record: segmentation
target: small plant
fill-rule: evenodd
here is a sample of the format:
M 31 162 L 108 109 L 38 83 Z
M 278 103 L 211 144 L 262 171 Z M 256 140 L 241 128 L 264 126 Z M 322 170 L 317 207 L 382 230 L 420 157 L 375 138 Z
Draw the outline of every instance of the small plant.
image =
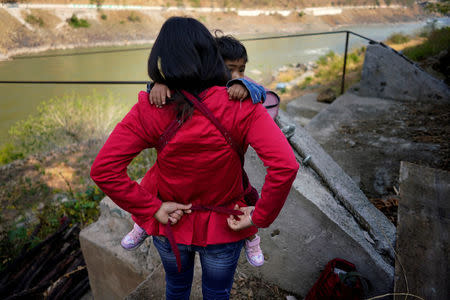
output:
M 24 158 L 24 157 L 23 153 L 19 151 L 15 148 L 13 144 L 9 143 L 5 143 L 0 149 L 0 165 L 6 164 L 11 162 L 15 160 Z
M 298 12 L 298 17 L 300 17 L 300 18 L 304 16 L 306 14 L 302 11 Z
M 306 87 L 312 83 L 313 78 L 309 76 L 308 77 L 307 76 L 301 84 L 300 87 L 302 90 L 305 89 L 306 89 Z
M 100 10 L 102 5 L 104 1 L 105 0 L 90 0 L 91 5 L 92 4 L 95 4 L 97 8 L 98 12 Z
M 194 7 L 200 7 L 200 0 L 190 0 L 190 2 L 193 8 Z
M 393 33 L 388 37 L 387 41 L 393 44 L 402 44 L 406 43 L 410 41 L 410 37 L 409 36 L 402 33 Z
M 45 26 L 44 25 L 44 22 L 42 18 L 41 17 L 37 17 L 31 14 L 30 14 L 26 16 L 25 21 L 30 24 L 33 25 L 37 25 L 41 27 Z
M 101 17 L 102 20 L 107 20 L 107 15 L 106 14 L 102 14 Z
M 86 28 L 90 27 L 90 25 L 87 20 L 83 19 L 78 19 L 78 18 L 74 13 L 71 18 L 67 19 L 67 21 L 70 26 L 74 28 Z
M 141 20 L 139 16 L 134 14 L 134 12 L 130 12 L 132 13 L 127 17 L 128 21 L 133 22 L 140 22 Z
M 403 54 L 409 58 L 415 61 L 420 61 L 437 54 L 444 50 L 448 49 L 450 42 L 450 27 L 446 27 L 444 28 L 435 30 L 430 33 L 426 41 L 422 44 L 404 49 Z

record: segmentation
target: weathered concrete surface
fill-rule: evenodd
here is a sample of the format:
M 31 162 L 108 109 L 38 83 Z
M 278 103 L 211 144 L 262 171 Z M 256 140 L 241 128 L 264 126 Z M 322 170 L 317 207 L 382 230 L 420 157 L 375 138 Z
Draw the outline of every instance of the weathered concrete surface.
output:
M 393 290 L 393 277 L 394 269 L 389 260 L 378 253 L 374 246 L 375 242 L 369 233 L 361 227 L 349 211 L 334 198 L 333 193 L 325 187 L 320 177 L 308 167 L 301 167 L 285 205 L 276 221 L 268 228 L 259 230 L 262 246 L 266 261 L 262 267 L 256 269 L 245 263 L 240 264 L 241 271 L 260 276 L 266 281 L 273 282 L 282 288 L 304 296 L 316 281 L 324 265 L 330 260 L 336 257 L 344 258 L 354 263 L 360 272 L 369 278 L 374 287 L 372 294 L 386 293 Z M 265 169 L 261 162 L 256 163 L 256 153 L 249 150 L 246 159 L 246 169 L 253 184 L 259 189 L 263 184 Z
M 81 249 L 87 265 L 91 289 L 96 300 L 101 299 L 122 299 L 132 291 L 142 281 L 160 265 L 160 259 L 153 246 L 150 249 L 150 239 L 147 239 L 141 247 L 135 251 L 126 251 L 120 245 L 120 240 L 132 227 L 130 215 L 115 205 L 110 199 L 106 197 L 101 202 L 101 215 L 98 221 L 81 231 L 80 236 Z
M 307 130 L 301 127 L 297 127 L 295 135 L 289 140 L 294 150 L 303 157 L 312 156 L 308 164 L 318 174 L 325 185 L 356 219 L 361 226 L 370 233 L 371 238 L 375 241 L 377 251 L 382 254 L 393 264 L 394 254 L 392 248 L 395 243 L 395 227 L 380 211 L 373 206 L 351 178 L 333 159 L 312 136 Z M 279 112 L 279 123 L 281 127 L 293 121 L 283 112 Z
M 395 268 L 395 292 L 406 292 L 408 288 L 410 293 L 428 300 L 450 299 L 449 277 L 449 262 L 450 194 L 450 172 L 429 168 L 402 161 L 400 169 L 400 199 L 398 211 L 397 251 L 401 264 L 397 260 Z M 408 282 L 406 287 L 405 276 Z M 397 297 L 398 300 L 404 297 Z
M 439 156 L 440 145 L 433 142 L 418 142 L 413 135 L 422 130 L 420 122 L 412 122 L 412 118 L 418 117 L 411 113 L 411 109 L 420 109 L 424 107 L 421 102 L 412 104 L 384 99 L 363 97 L 350 93 L 345 93 L 312 119 L 305 128 L 312 136 L 330 155 L 360 187 L 369 197 L 379 197 L 393 192 L 393 186 L 398 186 L 398 173 L 401 160 L 416 161 L 423 161 L 433 165 L 439 165 L 443 158 Z
M 290 117 L 294 119 L 295 122 L 303 126 L 306 126 L 310 120 L 322 110 L 326 108 L 330 104 L 318 102 L 317 99 L 318 93 L 311 93 L 300 97 L 289 102 L 286 107 L 286 111 Z
M 392 49 L 380 44 L 372 44 L 367 47 L 362 73 L 360 95 L 368 97 L 372 97 L 399 100 L 413 101 L 417 100 L 426 101 L 426 100 L 437 101 L 443 100 L 450 101 L 450 88 L 443 82 L 433 77 L 402 56 L 396 54 Z

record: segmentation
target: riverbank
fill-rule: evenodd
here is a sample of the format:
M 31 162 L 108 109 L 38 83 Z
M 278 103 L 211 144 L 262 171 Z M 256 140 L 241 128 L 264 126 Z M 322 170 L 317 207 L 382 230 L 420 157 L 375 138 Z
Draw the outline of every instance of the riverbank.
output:
M 333 7 L 311 8 L 306 8 L 299 11 L 295 9 L 287 10 L 253 10 L 251 15 L 249 10 L 228 9 L 206 10 L 202 8 L 195 9 L 171 8 L 132 7 L 128 6 L 121 9 L 109 9 L 105 8 L 97 9 L 93 6 L 55 5 L 35 5 L 0 6 L 0 60 L 10 58 L 15 56 L 58 49 L 68 49 L 94 47 L 119 46 L 141 44 L 149 44 L 153 42 L 161 26 L 166 19 L 175 15 L 186 15 L 199 19 L 211 30 L 220 29 L 227 34 L 232 34 L 240 38 L 272 34 L 280 35 L 306 31 L 329 31 L 334 28 L 346 25 L 363 24 L 410 22 L 425 19 L 429 17 L 420 7 L 416 6 L 409 8 L 400 6 L 384 7 L 347 7 L 339 8 Z

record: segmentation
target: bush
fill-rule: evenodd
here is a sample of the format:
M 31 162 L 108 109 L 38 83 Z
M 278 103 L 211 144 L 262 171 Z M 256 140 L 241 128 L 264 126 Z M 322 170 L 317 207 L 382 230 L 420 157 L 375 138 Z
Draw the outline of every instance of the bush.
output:
M 133 22 L 140 22 L 141 20 L 139 16 L 134 14 L 134 12 L 133 12 L 127 17 L 128 21 Z
M 26 16 L 25 21 L 30 24 L 33 25 L 37 25 L 41 27 L 45 26 L 44 25 L 44 22 L 42 18 L 41 17 L 37 17 L 31 14 L 30 14 Z
M 102 20 L 107 20 L 107 15 L 106 14 L 102 14 L 101 17 Z
M 90 25 L 87 20 L 83 19 L 78 19 L 78 18 L 74 13 L 70 19 L 67 19 L 68 24 L 72 27 L 75 28 L 86 28 L 90 27 Z
M 415 61 L 420 61 L 425 59 L 431 56 L 439 54 L 442 51 L 450 48 L 450 27 L 446 27 L 444 28 L 435 30 L 430 33 L 426 41 L 422 44 L 404 49 L 403 54 L 409 58 Z
M 112 95 L 99 95 L 95 94 L 91 96 L 80 96 L 75 94 L 69 95 L 56 99 L 51 99 L 40 104 L 37 109 L 37 114 L 29 117 L 25 120 L 20 121 L 13 125 L 9 131 L 12 144 L 16 147 L 16 151 L 26 155 L 39 152 L 48 151 L 68 144 L 77 143 L 93 139 L 105 139 L 118 121 L 122 119 L 129 107 L 125 104 L 121 103 L 119 99 L 114 99 Z
M 387 41 L 393 44 L 401 44 L 406 43 L 410 41 L 410 37 L 407 35 L 400 33 L 393 33 L 388 37 Z
M 23 153 L 19 151 L 15 148 L 13 144 L 9 143 L 5 143 L 0 149 L 0 165 L 6 164 L 13 161 L 18 159 L 22 159 L 24 157 Z

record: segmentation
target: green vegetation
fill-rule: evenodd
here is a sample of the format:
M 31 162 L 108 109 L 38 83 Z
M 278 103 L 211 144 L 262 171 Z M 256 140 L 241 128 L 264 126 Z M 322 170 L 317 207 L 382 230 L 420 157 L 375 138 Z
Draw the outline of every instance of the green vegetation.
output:
M 426 5 L 426 9 L 431 12 L 435 12 L 443 14 L 448 16 L 450 13 L 450 0 L 439 0 L 439 1 L 431 3 L 430 2 Z
M 387 42 L 394 44 L 401 44 L 409 42 L 411 39 L 409 36 L 402 33 L 393 33 L 388 37 Z
M 344 57 L 331 51 L 325 55 L 320 57 L 316 60 L 317 67 L 314 72 L 314 76 L 305 78 L 303 82 L 299 85 L 300 89 L 305 89 L 309 87 L 314 86 L 321 88 L 331 88 L 336 94 L 340 94 L 342 74 L 343 69 Z M 345 89 L 360 80 L 360 76 L 364 59 L 365 47 L 360 48 L 348 53 L 347 59 Z
M 107 15 L 106 14 L 102 14 L 101 17 L 102 20 L 107 20 Z
M 11 162 L 18 159 L 22 159 L 24 156 L 22 152 L 17 151 L 13 144 L 9 143 L 5 143 L 0 149 L 0 165 L 3 165 Z
M 190 1 L 192 7 L 200 7 L 200 0 L 189 0 L 189 3 Z
M 433 30 L 428 36 L 425 42 L 419 45 L 407 48 L 403 50 L 403 54 L 409 58 L 415 61 L 420 61 L 425 59 L 428 57 L 439 54 L 442 51 L 450 48 L 450 27 L 445 27 L 445 28 Z
M 83 96 L 72 94 L 58 99 L 54 99 L 41 103 L 37 109 L 38 113 L 26 119 L 15 124 L 9 131 L 10 139 L 15 148 L 15 153 L 22 153 L 26 156 L 30 154 L 48 151 L 61 146 L 82 142 L 93 139 L 104 139 L 126 112 L 129 108 L 111 95 L 101 95 Z
M 74 13 L 71 18 L 67 19 L 67 21 L 70 26 L 74 28 L 86 28 L 90 27 L 90 25 L 87 20 L 83 19 L 78 19 L 78 18 Z
M 7 224 L 0 232 L 0 248 L 1 252 L 0 263 L 0 270 L 4 269 L 7 264 L 18 255 L 24 247 L 28 248 L 32 248 L 38 244 L 50 235 L 57 231 L 64 219 L 69 219 L 71 224 L 79 224 L 83 227 L 91 223 L 97 219 L 99 214 L 99 210 L 98 206 L 100 201 L 104 196 L 103 192 L 95 186 L 88 186 L 84 192 L 74 193 L 69 189 L 69 192 L 65 194 L 60 194 L 60 199 L 46 205 L 40 209 L 33 207 L 34 219 L 23 215 L 13 224 Z
M 38 25 L 38 26 L 42 27 L 44 26 L 44 22 L 42 18 L 41 17 L 37 17 L 31 14 L 28 14 L 25 19 L 26 22 L 32 25 Z
M 133 22 L 139 22 L 141 21 L 140 17 L 133 12 L 131 12 L 131 13 L 127 18 L 128 21 Z
M 102 5 L 104 1 L 105 0 L 90 0 L 91 5 L 92 4 L 95 4 L 97 8 L 97 10 L 100 10 Z

